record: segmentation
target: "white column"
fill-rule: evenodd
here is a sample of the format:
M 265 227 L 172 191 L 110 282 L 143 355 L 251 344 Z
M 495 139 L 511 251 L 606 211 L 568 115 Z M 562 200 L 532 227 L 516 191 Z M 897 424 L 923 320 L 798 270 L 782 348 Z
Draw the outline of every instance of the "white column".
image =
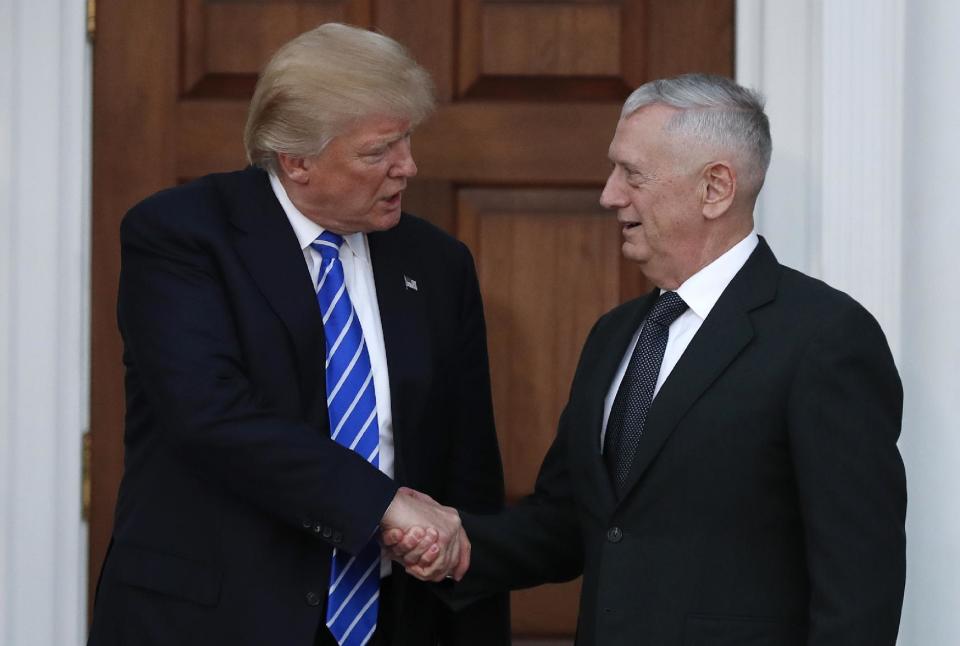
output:
M 896 357 L 900 357 L 902 175 L 904 0 L 848 0 L 822 3 L 822 141 L 819 261 L 820 276 L 832 285 L 851 294 L 878 318 Z
M 808 273 L 817 273 L 819 250 L 814 246 L 819 238 L 820 140 L 820 68 L 819 64 L 820 2 L 766 2 L 762 0 L 737 0 L 736 78 L 741 84 L 761 91 L 767 97 L 766 112 L 770 119 L 773 153 L 769 170 L 755 213 L 758 230 L 767 238 L 781 263 Z
M 78 645 L 85 641 L 86 528 L 81 519 L 80 498 L 81 435 L 88 419 L 89 195 L 90 53 L 86 42 L 84 3 L 73 0 L 14 0 L 0 3 L 0 313 L 0 643 L 19 646 Z
M 901 639 L 903 646 L 960 644 L 960 506 L 960 357 L 960 260 L 960 220 L 956 188 L 960 178 L 960 40 L 960 4 L 953 0 L 912 0 L 907 4 L 906 33 L 904 159 L 904 285 L 902 373 L 906 395 L 902 447 L 907 469 L 910 497 L 908 508 L 908 580 Z
M 773 141 L 773 158 L 757 211 L 758 230 L 767 237 L 782 263 L 821 278 L 852 295 L 878 318 L 897 356 L 900 336 L 902 77 L 904 0 L 859 0 L 792 2 L 741 0 L 737 3 L 737 77 L 741 83 L 761 90 L 766 96 Z

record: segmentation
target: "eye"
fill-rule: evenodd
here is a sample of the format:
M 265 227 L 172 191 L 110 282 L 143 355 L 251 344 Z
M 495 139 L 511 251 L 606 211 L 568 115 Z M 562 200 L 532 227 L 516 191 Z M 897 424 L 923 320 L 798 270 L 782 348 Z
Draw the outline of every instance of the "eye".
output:
M 385 146 L 378 146 L 375 148 L 363 151 L 359 153 L 359 158 L 361 162 L 370 165 L 374 165 L 382 163 L 386 158 L 389 147 Z
M 636 168 L 630 167 L 624 167 L 624 169 L 626 180 L 631 186 L 639 188 L 651 180 L 651 176 Z

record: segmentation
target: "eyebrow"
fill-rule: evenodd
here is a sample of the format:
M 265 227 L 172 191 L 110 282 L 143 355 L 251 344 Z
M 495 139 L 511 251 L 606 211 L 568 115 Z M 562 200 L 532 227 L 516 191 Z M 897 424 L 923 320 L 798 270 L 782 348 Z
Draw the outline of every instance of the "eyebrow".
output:
M 413 134 L 413 127 L 397 135 L 385 136 L 376 137 L 370 140 L 361 143 L 359 147 L 360 154 L 371 154 L 376 152 L 382 147 L 388 147 L 397 142 Z

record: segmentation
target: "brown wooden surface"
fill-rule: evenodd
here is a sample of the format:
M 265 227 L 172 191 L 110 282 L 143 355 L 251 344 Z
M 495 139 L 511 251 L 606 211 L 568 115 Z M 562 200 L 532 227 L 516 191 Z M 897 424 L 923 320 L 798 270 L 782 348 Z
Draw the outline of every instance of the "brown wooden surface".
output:
M 94 65 L 94 157 L 92 401 L 93 492 L 90 531 L 90 582 L 94 585 L 110 533 L 122 458 L 122 353 L 115 322 L 119 221 L 126 209 L 155 190 L 208 173 L 244 165 L 241 132 L 257 71 L 277 45 L 324 20 L 340 20 L 378 29 L 404 43 L 435 78 L 440 109 L 414 136 L 414 154 L 421 172 L 404 197 L 404 206 L 464 239 L 475 253 L 486 307 L 496 414 L 511 500 L 529 491 L 553 433 L 584 336 L 597 316 L 613 305 L 648 288 L 637 269 L 619 258 L 619 235 L 612 216 L 599 210 L 597 199 L 608 169 L 606 151 L 622 101 L 630 89 L 648 79 L 692 70 L 733 73 L 733 0 L 661 0 L 512 2 L 500 0 L 178 0 L 99 0 Z M 538 643 L 569 643 L 575 624 L 578 582 L 515 593 L 513 615 L 515 633 Z

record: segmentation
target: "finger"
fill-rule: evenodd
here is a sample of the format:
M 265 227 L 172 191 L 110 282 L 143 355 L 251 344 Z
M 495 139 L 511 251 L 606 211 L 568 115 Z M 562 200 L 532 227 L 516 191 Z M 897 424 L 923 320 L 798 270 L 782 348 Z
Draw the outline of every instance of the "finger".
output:
M 459 535 L 453 537 L 450 541 L 437 557 L 435 561 L 432 565 L 428 565 L 421 561 L 419 565 L 422 569 L 423 574 L 433 581 L 439 581 L 446 577 L 459 562 L 460 558 L 460 540 Z M 439 546 L 443 547 L 442 542 Z
M 405 555 L 417 547 L 420 541 L 425 535 L 425 531 L 420 527 L 411 527 L 404 533 L 401 541 L 395 546 L 394 551 Z
M 400 543 L 404 536 L 404 532 L 399 529 L 395 528 L 383 532 L 381 535 L 381 542 L 386 547 L 392 547 Z
M 406 561 L 411 565 L 418 564 L 426 567 L 435 563 L 443 552 L 443 545 L 440 539 L 439 531 L 431 527 L 426 529 L 426 536 L 419 542 L 418 547 L 424 548 L 420 552 L 419 560 L 415 561 L 411 558 Z
M 442 547 L 438 540 L 436 541 L 425 550 L 421 556 L 417 564 L 424 567 L 428 567 L 434 565 L 441 556 L 442 552 Z
M 384 533 L 384 543 L 388 548 L 391 558 L 402 563 L 404 557 L 419 542 L 408 532 L 403 532 L 402 530 L 394 529 Z M 390 545 L 389 542 L 393 540 L 398 537 L 400 541 Z
M 419 562 L 421 558 L 432 546 L 437 545 L 439 551 L 437 543 L 438 533 L 432 529 L 425 531 L 420 528 L 415 528 L 416 532 L 411 531 L 407 535 L 418 535 L 419 539 L 403 557 L 404 564 L 413 565 Z M 406 538 L 404 542 L 406 546 Z

